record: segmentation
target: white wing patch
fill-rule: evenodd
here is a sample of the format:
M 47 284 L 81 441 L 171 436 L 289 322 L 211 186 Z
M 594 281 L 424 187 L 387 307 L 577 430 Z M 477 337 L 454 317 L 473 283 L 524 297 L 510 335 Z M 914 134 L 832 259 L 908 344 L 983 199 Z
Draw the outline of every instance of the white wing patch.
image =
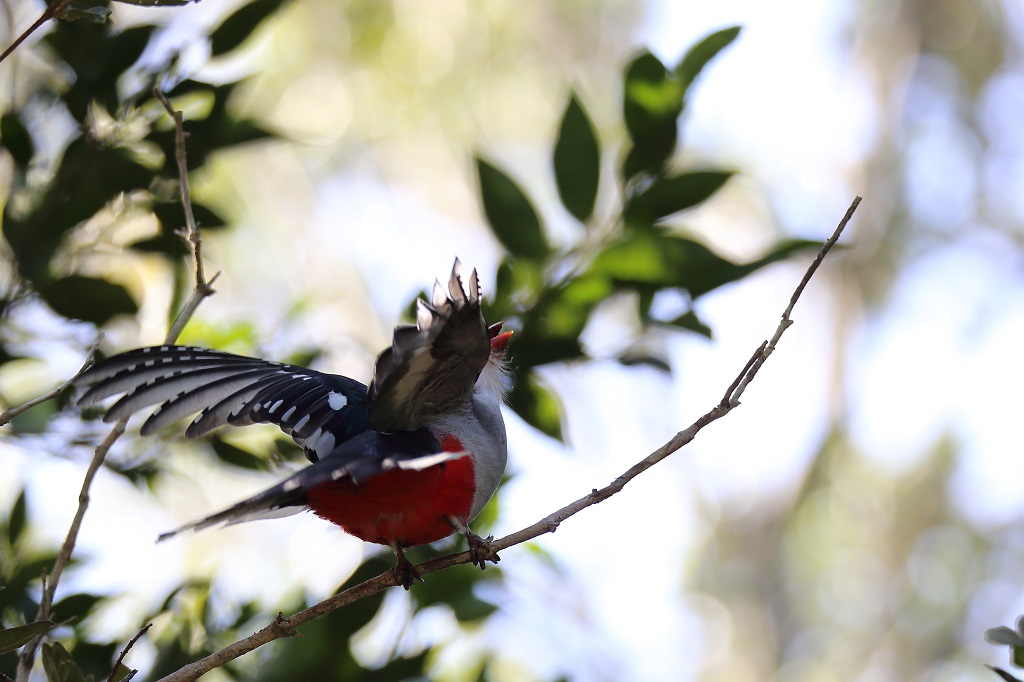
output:
M 328 393 L 328 404 L 332 410 L 339 411 L 348 405 L 348 399 L 344 394 L 332 391 Z

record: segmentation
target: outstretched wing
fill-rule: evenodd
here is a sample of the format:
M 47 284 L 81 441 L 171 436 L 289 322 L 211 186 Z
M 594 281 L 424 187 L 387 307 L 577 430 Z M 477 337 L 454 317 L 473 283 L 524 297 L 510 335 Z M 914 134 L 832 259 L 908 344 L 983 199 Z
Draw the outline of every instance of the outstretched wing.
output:
M 191 414 L 200 413 L 186 430 L 186 437 L 195 438 L 225 424 L 240 426 L 255 423 L 274 423 L 303 448 L 311 462 L 324 457 L 338 445 L 369 428 L 365 386 L 354 380 L 301 367 L 193 347 L 162 346 L 133 350 L 99 362 L 78 378 L 75 385 L 89 388 L 77 403 L 83 406 L 91 405 L 117 394 L 124 394 L 105 415 L 104 421 L 113 422 L 150 405 L 161 404 L 142 426 L 141 433 L 146 436 Z
M 427 429 L 417 431 L 386 434 L 370 431 L 361 433 L 334 450 L 331 455 L 305 468 L 278 484 L 222 511 L 159 536 L 158 540 L 164 540 L 186 530 L 200 530 L 223 523 L 229 525 L 264 518 L 272 518 L 300 511 L 306 507 L 309 491 L 318 486 L 343 479 L 349 479 L 357 483 L 380 473 L 394 469 L 419 470 L 465 456 L 466 452 L 444 452 L 438 442 Z
M 392 346 L 381 353 L 377 360 L 374 375 L 368 391 L 368 404 L 371 428 L 383 432 L 411 431 L 423 427 L 432 415 L 446 412 L 470 402 L 476 381 L 490 355 L 490 336 L 480 308 L 480 294 L 477 273 L 473 271 L 469 280 L 469 291 L 464 290 L 460 275 L 460 261 L 456 259 L 449 281 L 447 295 L 440 283 L 436 281 L 430 303 L 421 299 L 417 303 L 417 324 L 395 328 Z

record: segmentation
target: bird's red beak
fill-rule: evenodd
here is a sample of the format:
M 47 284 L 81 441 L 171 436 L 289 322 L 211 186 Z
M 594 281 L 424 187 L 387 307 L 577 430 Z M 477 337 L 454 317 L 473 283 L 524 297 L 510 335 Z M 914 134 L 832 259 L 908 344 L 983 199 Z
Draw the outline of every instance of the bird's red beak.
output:
M 512 331 L 501 333 L 503 322 L 498 322 L 488 327 L 488 333 L 490 337 L 490 342 L 491 352 L 504 352 L 512 335 Z

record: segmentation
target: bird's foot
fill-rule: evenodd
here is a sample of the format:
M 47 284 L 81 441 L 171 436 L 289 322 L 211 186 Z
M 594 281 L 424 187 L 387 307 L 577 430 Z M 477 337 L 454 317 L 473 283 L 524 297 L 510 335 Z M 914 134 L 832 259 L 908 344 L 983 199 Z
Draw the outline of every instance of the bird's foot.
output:
M 483 538 L 472 531 L 467 524 L 459 519 L 453 517 L 448 519 L 453 527 L 460 533 L 465 536 L 468 542 L 470 555 L 472 564 L 484 569 L 488 561 L 496 564 L 501 560 L 497 552 L 492 545 L 494 539 L 493 535 Z
M 409 561 L 402 550 L 401 546 L 394 544 L 392 548 L 396 555 L 396 564 L 393 571 L 398 582 L 404 589 L 408 591 L 416 580 L 422 580 L 420 573 L 416 566 Z
M 469 548 L 472 564 L 479 566 L 480 570 L 484 569 L 487 561 L 497 564 L 500 560 L 499 555 L 492 545 L 494 538 L 491 534 L 484 539 L 470 530 L 466 535 L 469 544 Z

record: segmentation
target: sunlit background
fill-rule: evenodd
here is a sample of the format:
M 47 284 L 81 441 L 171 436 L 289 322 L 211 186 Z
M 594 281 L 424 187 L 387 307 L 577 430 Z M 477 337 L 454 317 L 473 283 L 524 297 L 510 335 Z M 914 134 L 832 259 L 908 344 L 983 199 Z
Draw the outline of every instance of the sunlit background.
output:
M 1013 0 L 636 2 L 342 2 L 292 1 L 231 62 L 206 65 L 202 49 L 186 54 L 207 78 L 255 71 L 233 105 L 282 132 L 286 139 L 214 159 L 193 187 L 234 226 L 206 238 L 207 268 L 222 271 L 216 296 L 202 305 L 194 327 L 251 340 L 266 358 L 314 344 L 327 349 L 318 366 L 364 381 L 411 296 L 449 269 L 454 255 L 480 270 L 486 295 L 502 251 L 485 226 L 476 194 L 472 153 L 498 160 L 538 200 L 555 245 L 569 240 L 576 227 L 557 209 L 549 153 L 570 87 L 576 90 L 596 123 L 610 171 L 622 150 L 620 72 L 644 45 L 668 64 L 708 32 L 738 23 L 742 34 L 703 74 L 684 112 L 679 165 L 735 168 L 740 173 L 713 200 L 678 221 L 733 258 L 753 257 L 779 235 L 824 239 L 857 194 L 865 198 L 843 242 L 810 285 L 780 346 L 733 413 L 613 498 L 568 520 L 555 534 L 501 553 L 505 579 L 484 595 L 501 607 L 479 627 L 467 630 L 438 608 L 409 620 L 407 595 L 395 589 L 376 620 L 353 644 L 363 663 L 444 642 L 429 671 L 432 679 L 473 680 L 485 655 L 492 680 L 994 680 L 984 664 L 1005 665 L 1005 651 L 984 643 L 983 631 L 1024 613 L 1024 477 L 1019 390 L 1024 380 L 1024 10 Z M 611 359 L 631 339 L 630 300 L 610 299 L 583 336 L 590 354 L 610 360 L 553 369 L 543 374 L 564 403 L 567 446 L 540 435 L 508 412 L 511 481 L 501 490 L 495 535 L 518 529 L 609 481 L 713 406 L 761 340 L 769 336 L 809 260 L 806 256 L 775 266 L 700 300 L 698 311 L 714 330 L 714 341 L 677 333 L 658 338 L 674 372 L 624 367 Z M 127 592 L 94 620 L 101 636 L 127 639 L 183 575 L 210 576 L 224 602 L 257 600 L 271 612 L 285 599 L 328 597 L 372 548 L 307 515 L 153 542 L 157 533 L 236 501 L 281 477 L 218 469 L 196 448 L 176 443 L 167 454 L 170 470 L 153 497 L 113 474 L 100 473 L 78 547 L 83 564 L 64 579 L 63 591 Z M 89 448 L 57 453 L 41 438 L 0 442 L 0 499 L 6 505 L 27 484 L 34 544 L 59 545 L 73 514 Z M 0 376 L 7 400 L 26 400 L 76 370 L 92 330 L 56 328 L 42 309 L 17 321 L 32 345 L 51 337 L 47 362 L 7 364 Z M 104 344 L 112 350 L 159 342 L 166 324 L 170 275 L 157 263 L 133 256 L 122 277 L 144 306 L 139 320 L 112 324 Z M 209 1 L 175 10 L 116 7 L 115 22 L 166 19 L 168 48 L 215 23 L 228 4 Z M 40 3 L 13 2 L 16 25 L 31 23 Z M 616 188 L 606 172 L 597 215 L 616 203 Z M 143 640 L 128 663 L 144 669 L 155 650 Z M 85 436 L 86 430 L 71 413 L 53 428 Z

